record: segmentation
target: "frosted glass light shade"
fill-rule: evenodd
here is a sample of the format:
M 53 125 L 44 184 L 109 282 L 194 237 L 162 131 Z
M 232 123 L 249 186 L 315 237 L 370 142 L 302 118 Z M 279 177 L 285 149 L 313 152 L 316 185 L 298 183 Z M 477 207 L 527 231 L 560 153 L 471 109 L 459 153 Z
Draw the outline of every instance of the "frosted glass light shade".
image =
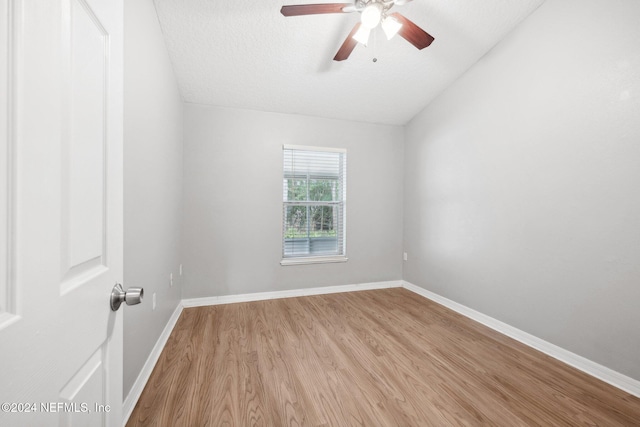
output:
M 388 40 L 389 40 L 395 36 L 401 28 L 402 24 L 392 17 L 387 17 L 382 21 L 381 26 Z
M 369 35 L 371 30 L 363 25 L 361 25 L 354 35 L 353 38 L 354 39 L 360 43 L 366 46 L 368 42 Z
M 382 6 L 378 3 L 371 3 L 362 11 L 361 16 L 362 27 L 363 26 L 369 29 L 375 28 L 380 22 L 381 17 L 382 13 Z

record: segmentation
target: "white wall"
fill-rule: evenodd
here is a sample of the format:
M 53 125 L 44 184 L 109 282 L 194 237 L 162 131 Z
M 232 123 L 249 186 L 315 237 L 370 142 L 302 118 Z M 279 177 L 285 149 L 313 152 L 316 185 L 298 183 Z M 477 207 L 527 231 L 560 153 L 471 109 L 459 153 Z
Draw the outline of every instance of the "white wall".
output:
M 143 304 L 124 308 L 124 397 L 128 394 L 145 361 L 181 297 L 181 279 L 178 275 L 182 197 L 182 113 L 183 105 L 169 60 L 152 0 L 126 0 L 125 4 L 124 125 L 124 287 L 141 286 L 146 290 Z M 157 309 L 152 311 L 152 295 L 157 292 Z M 170 288 L 169 275 L 172 271 L 174 275 L 174 286 Z
M 185 104 L 184 185 L 184 296 L 190 298 L 393 280 L 401 279 L 402 217 L 402 128 L 302 116 Z M 348 149 L 347 186 L 347 262 L 318 265 L 281 266 L 282 176 L 282 144 L 340 147 Z
M 404 266 L 404 279 L 489 315 L 640 381 L 640 142 L 640 1 L 549 0 L 406 127 L 404 191 L 404 244 L 410 259 Z

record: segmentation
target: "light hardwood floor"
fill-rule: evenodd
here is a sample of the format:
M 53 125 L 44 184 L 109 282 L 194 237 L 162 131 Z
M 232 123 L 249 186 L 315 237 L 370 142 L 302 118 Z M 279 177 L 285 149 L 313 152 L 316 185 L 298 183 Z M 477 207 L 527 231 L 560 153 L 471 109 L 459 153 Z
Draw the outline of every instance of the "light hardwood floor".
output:
M 640 425 L 640 399 L 632 396 L 407 290 L 397 288 L 184 309 L 127 426 L 283 426 L 298 425 L 321 426 L 400 426 L 493 425 L 505 426 L 538 425 L 550 426 L 571 425 L 626 426 Z

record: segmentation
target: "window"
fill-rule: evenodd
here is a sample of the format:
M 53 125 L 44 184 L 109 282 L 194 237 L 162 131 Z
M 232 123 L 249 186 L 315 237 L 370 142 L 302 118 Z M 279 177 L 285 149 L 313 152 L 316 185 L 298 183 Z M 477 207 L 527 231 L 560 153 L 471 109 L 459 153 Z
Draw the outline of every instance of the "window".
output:
M 340 149 L 284 145 L 283 150 L 283 206 L 282 249 L 283 265 L 291 264 L 346 261 L 345 233 L 346 203 L 346 150 Z

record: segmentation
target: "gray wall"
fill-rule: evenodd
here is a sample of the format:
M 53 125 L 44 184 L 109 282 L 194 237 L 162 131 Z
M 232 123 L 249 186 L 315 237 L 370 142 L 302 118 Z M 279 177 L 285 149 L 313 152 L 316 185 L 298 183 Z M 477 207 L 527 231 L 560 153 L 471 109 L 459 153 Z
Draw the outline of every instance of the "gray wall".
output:
M 140 371 L 181 297 L 181 279 L 178 275 L 180 247 L 180 232 L 182 197 L 182 113 L 183 105 L 164 43 L 152 0 L 127 0 L 125 4 L 124 91 L 124 287 L 141 286 L 145 288 L 145 299 L 141 305 L 124 308 L 124 397 L 128 394 Z M 157 292 L 157 309 L 152 311 L 152 295 Z M 170 287 L 169 274 L 174 273 L 174 286 Z
M 402 217 L 402 128 L 302 116 L 185 104 L 184 181 L 184 296 L 190 298 L 393 280 L 401 279 Z M 347 262 L 318 265 L 281 266 L 282 176 L 282 144 L 340 147 L 348 149 L 347 206 Z
M 549 0 L 406 127 L 404 190 L 404 245 L 410 257 L 403 270 L 404 279 L 500 320 L 640 381 L 640 140 L 640 1 Z

